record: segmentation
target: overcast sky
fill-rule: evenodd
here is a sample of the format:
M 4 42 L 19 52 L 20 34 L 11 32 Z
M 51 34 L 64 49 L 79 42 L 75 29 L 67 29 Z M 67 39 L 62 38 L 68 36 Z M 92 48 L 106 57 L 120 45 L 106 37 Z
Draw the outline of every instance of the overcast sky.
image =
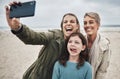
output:
M 101 24 L 119 24 L 120 26 L 120 0 L 36 0 L 37 4 L 36 2 L 35 16 L 33 17 L 22 18 L 21 21 L 21 22 L 25 24 L 33 27 L 38 26 L 47 26 L 60 27 L 60 23 L 63 15 L 68 12 L 76 14 L 76 16 L 77 16 L 79 20 L 81 25 L 83 25 L 83 17 L 86 11 L 87 12 L 96 12 L 100 15 L 101 19 Z M 10 2 L 14 0 L 0 0 L 0 26 L 8 26 L 6 22 L 5 13 L 5 11 L 4 6 L 8 4 Z M 29 1 L 31 0 L 29 0 L 18 0 L 22 2 Z

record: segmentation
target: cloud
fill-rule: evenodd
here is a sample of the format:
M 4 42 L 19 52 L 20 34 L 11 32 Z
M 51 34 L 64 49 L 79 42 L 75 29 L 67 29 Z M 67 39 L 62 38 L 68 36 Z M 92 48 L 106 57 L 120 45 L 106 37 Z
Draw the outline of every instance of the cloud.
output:
M 120 18 L 120 4 L 119 6 L 120 1 L 118 0 L 76 0 L 72 1 L 68 0 L 39 0 L 41 1 L 36 0 L 37 4 L 36 2 L 36 7 L 35 16 L 33 17 L 23 18 L 22 17 L 21 22 L 31 26 L 55 26 L 59 27 L 60 25 L 61 20 L 63 15 L 68 12 L 71 12 L 77 15 L 78 19 L 79 19 L 81 24 L 82 24 L 83 18 L 85 12 L 89 12 L 91 11 L 96 12 L 100 14 L 102 20 L 102 24 L 120 24 L 120 22 L 118 22 Z M 0 18 L 4 18 L 1 20 L 2 24 L 2 25 L 6 26 L 7 24 L 5 18 L 5 14 L 4 5 L 8 4 L 11 0 L 1 0 L 0 7 Z M 18 0 L 23 2 L 27 1 L 31 1 L 29 0 Z
M 85 2 L 97 3 L 101 4 L 105 4 L 109 5 L 120 6 L 119 4 L 120 2 L 120 0 L 85 0 Z M 106 5 L 102 5 L 104 6 Z

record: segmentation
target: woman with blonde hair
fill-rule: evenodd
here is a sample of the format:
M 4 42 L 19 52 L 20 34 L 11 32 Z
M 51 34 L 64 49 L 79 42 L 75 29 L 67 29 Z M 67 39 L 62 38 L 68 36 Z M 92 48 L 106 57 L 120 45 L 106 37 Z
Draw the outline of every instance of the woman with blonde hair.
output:
M 109 44 L 110 46 L 110 41 L 99 33 L 98 32 L 100 25 L 100 18 L 98 14 L 94 12 L 88 12 L 90 13 L 85 13 L 84 18 L 84 29 L 86 33 L 87 43 L 88 41 L 89 56 L 89 61 L 92 66 L 93 75 L 93 79 L 105 79 L 105 74 L 107 73 L 107 69 L 109 65 L 110 57 L 111 54 Z

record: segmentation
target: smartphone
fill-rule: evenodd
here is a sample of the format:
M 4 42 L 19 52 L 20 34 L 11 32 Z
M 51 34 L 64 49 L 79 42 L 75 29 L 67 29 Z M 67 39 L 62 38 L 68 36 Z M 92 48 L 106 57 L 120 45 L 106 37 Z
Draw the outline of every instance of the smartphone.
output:
M 28 1 L 30 2 L 26 2 L 15 5 L 11 5 L 10 8 L 10 18 L 16 17 L 17 18 L 25 17 L 34 16 L 35 12 L 36 1 Z

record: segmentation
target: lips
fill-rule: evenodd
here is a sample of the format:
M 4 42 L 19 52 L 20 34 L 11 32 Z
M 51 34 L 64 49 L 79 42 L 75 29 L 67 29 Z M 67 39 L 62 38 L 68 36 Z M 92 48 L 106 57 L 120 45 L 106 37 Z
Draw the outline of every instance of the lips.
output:
M 73 26 L 69 26 L 71 25 L 67 26 L 64 26 L 64 32 L 66 37 L 67 37 L 71 34 L 72 34 L 74 29 Z
M 70 48 L 70 51 L 72 52 L 76 52 L 78 51 L 74 48 Z
M 86 26 L 85 30 L 86 32 L 90 32 L 92 29 L 91 28 L 87 28 Z
M 72 31 L 72 28 L 66 28 L 66 31 Z

